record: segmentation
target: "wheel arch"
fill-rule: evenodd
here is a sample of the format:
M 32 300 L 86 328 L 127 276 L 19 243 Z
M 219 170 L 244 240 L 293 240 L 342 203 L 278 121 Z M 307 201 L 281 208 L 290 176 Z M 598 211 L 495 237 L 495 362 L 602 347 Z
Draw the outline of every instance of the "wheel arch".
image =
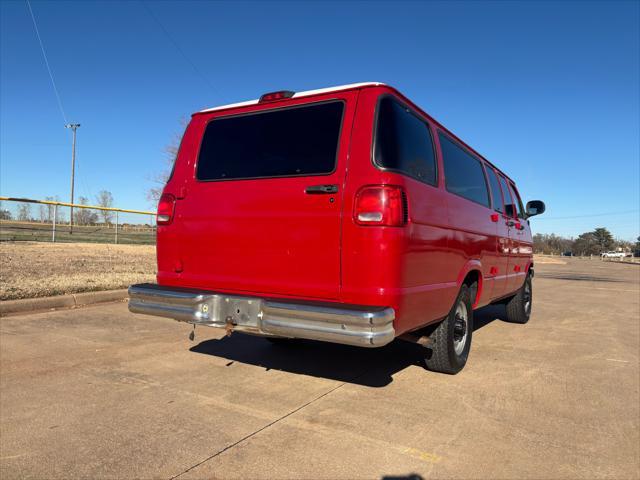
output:
M 474 283 L 477 285 L 475 291 L 471 290 L 472 308 L 476 308 L 483 290 L 483 283 L 482 266 L 480 260 L 470 260 L 459 273 L 457 281 L 457 285 L 458 289 L 462 287 L 463 284 L 471 288 Z
M 529 261 L 525 270 L 526 273 L 531 275 L 533 278 L 534 274 L 534 264 L 533 260 L 529 260 Z

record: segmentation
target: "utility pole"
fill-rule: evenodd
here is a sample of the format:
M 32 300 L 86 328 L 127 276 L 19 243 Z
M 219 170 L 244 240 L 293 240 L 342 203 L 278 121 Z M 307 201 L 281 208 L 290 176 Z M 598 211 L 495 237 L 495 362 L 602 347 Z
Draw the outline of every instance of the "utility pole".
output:
M 76 131 L 80 126 L 80 124 L 68 124 L 64 126 L 67 128 L 72 129 L 73 134 L 72 153 L 71 176 L 71 184 L 70 203 L 73 204 L 74 202 L 74 187 L 75 165 L 76 143 Z M 70 207 L 70 234 L 74 233 L 73 232 L 73 206 Z

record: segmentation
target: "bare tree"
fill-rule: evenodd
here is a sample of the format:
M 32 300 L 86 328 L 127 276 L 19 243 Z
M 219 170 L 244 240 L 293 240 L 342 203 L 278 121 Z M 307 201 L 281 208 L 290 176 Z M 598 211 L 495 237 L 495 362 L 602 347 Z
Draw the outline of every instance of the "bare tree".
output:
M 53 220 L 54 215 L 57 209 L 56 209 L 55 205 L 47 205 L 47 222 L 51 223 Z M 44 199 L 48 201 L 59 202 L 59 198 L 58 196 L 52 197 L 54 196 L 48 196 Z
M 171 174 L 178 152 L 182 136 L 175 133 L 171 141 L 164 149 L 164 158 L 162 162 L 163 167 L 160 172 L 150 178 L 154 185 L 147 189 L 146 195 L 149 202 L 155 208 L 161 196 L 163 189 Z M 187 121 L 184 117 L 180 122 L 183 128 L 186 128 Z
M 559 254 L 571 251 L 574 242 L 572 238 L 567 238 L 552 234 L 538 234 L 533 235 L 534 249 L 534 253 L 551 254 Z
M 31 218 L 31 205 L 27 203 L 22 203 L 18 205 L 17 214 L 17 219 L 20 221 L 29 221 Z
M 2 202 L 0 202 L 0 220 L 12 220 L 12 216 L 11 212 L 7 209 L 4 209 L 3 206 Z
M 111 192 L 106 190 L 101 190 L 96 197 L 96 201 L 98 206 L 109 208 L 113 208 L 113 196 Z M 115 214 L 111 211 L 105 210 L 99 210 L 98 213 L 101 218 L 105 224 L 110 224 Z
M 88 225 L 97 223 L 98 219 L 98 216 L 95 211 L 85 208 L 78 208 L 74 213 L 75 223 L 79 225 Z M 83 205 L 88 205 L 88 199 L 80 195 L 78 204 Z
M 46 213 L 47 213 L 46 205 L 41 205 L 43 204 L 39 205 L 39 213 L 40 221 L 41 223 L 45 223 L 47 221 L 47 217 Z
M 52 223 L 55 209 L 54 205 L 45 204 L 43 205 L 39 205 L 39 211 L 40 221 L 43 223 Z M 58 201 L 56 197 L 49 196 L 45 197 L 45 201 Z

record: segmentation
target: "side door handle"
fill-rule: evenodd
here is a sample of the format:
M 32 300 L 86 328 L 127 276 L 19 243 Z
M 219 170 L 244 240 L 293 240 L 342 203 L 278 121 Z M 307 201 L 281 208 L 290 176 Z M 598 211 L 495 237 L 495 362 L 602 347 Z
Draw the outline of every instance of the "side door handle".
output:
M 511 220 L 507 220 L 506 223 L 507 226 L 509 227 L 513 227 L 515 225 L 515 221 Z
M 307 194 L 333 194 L 338 192 L 338 185 L 332 184 L 327 185 L 314 185 L 306 187 L 305 192 Z

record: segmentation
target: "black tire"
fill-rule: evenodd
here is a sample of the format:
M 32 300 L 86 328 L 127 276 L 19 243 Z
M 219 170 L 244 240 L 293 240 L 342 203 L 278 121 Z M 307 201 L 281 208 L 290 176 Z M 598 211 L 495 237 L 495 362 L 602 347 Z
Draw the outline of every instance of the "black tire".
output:
M 449 374 L 456 374 L 465 366 L 469 354 L 473 331 L 473 312 L 469 285 L 463 285 L 449 314 L 436 328 L 430 335 L 432 341 L 425 360 L 427 368 L 432 371 Z
M 508 322 L 520 324 L 526 324 L 529 320 L 531 314 L 532 302 L 532 278 L 530 274 L 527 276 L 523 285 L 513 297 L 506 302 L 506 319 Z
M 276 346 L 288 346 L 292 344 L 297 339 L 285 337 L 265 337 L 270 343 Z

